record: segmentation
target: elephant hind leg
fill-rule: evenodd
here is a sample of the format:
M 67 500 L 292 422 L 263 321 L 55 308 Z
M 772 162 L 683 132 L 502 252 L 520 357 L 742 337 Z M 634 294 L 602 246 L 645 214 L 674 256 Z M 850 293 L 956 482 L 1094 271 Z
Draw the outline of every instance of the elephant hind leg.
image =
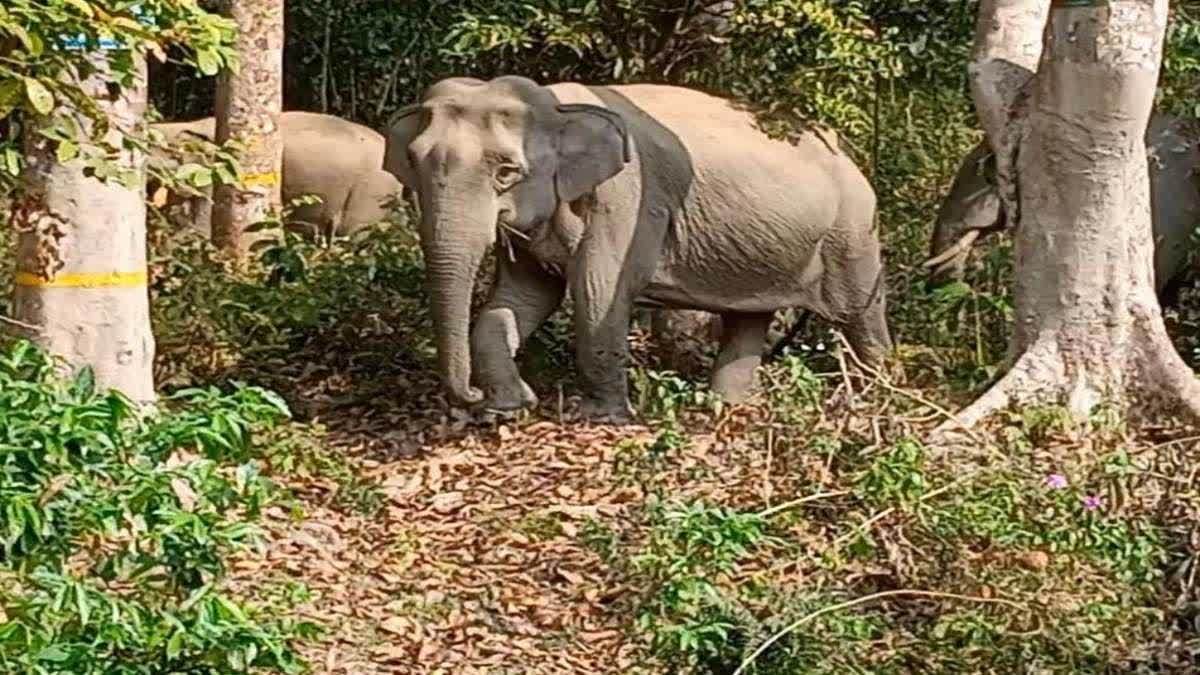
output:
M 765 339 L 773 317 L 773 313 L 738 314 L 726 313 L 721 316 L 722 325 L 721 346 L 712 375 L 712 390 L 725 401 L 736 404 L 745 400 L 754 388 L 756 371 L 762 360 Z
M 874 274 L 876 280 L 861 295 L 861 299 L 851 317 L 841 325 L 854 355 L 870 368 L 876 368 L 883 362 L 885 355 L 893 348 L 886 317 L 886 303 L 883 278 L 883 271 L 880 267 Z

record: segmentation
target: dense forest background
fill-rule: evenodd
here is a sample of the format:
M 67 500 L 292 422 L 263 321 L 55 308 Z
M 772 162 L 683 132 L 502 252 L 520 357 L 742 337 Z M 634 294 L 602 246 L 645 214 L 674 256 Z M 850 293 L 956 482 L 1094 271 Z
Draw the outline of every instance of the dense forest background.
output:
M 923 278 L 912 269 L 928 253 L 929 233 L 941 198 L 965 154 L 981 139 L 967 88 L 966 63 L 974 33 L 976 3 L 951 0 L 748 0 L 744 2 L 589 0 L 539 2 L 427 1 L 396 3 L 379 0 L 324 2 L 298 0 L 287 4 L 285 67 L 285 108 L 327 112 L 377 128 L 386 127 L 390 115 L 440 78 L 465 74 L 483 78 L 516 73 L 542 82 L 575 81 L 593 83 L 663 82 L 701 88 L 759 106 L 768 129 L 782 134 L 810 120 L 829 124 L 843 134 L 880 195 L 882 229 L 892 274 L 893 320 L 900 342 L 922 342 L 938 348 L 962 344 L 953 330 L 943 336 L 910 319 L 930 317 L 929 306 L 911 301 L 926 297 Z M 974 349 L 981 372 L 1002 353 L 1005 340 L 1007 250 L 1003 242 L 974 267 L 968 288 L 958 285 L 942 289 L 935 315 L 954 325 L 977 325 Z M 1158 107 L 1193 119 L 1200 110 L 1200 4 L 1175 3 Z M 212 114 L 213 78 L 197 78 L 193 69 L 167 64 L 154 68 L 151 92 L 155 104 L 165 119 L 188 119 Z
M 704 372 L 669 369 L 644 329 L 632 331 L 632 397 L 641 424 L 622 428 L 579 424 L 569 413 L 576 387 L 570 323 L 562 311 L 537 332 L 520 359 L 542 406 L 514 418 L 479 420 L 447 404 L 437 379 L 422 256 L 405 206 L 389 222 L 332 243 L 288 236 L 236 270 L 204 239 L 151 212 L 149 280 L 160 410 L 146 416 L 82 375 L 68 381 L 29 343 L 0 341 L 0 671 L 45 673 L 412 672 L 586 672 L 790 675 L 794 673 L 1195 673 L 1200 666 L 1200 513 L 1195 430 L 1166 423 L 1135 428 L 1102 404 L 1084 421 L 1051 404 L 1007 411 L 951 446 L 928 439 L 997 372 L 1011 331 L 1011 247 L 1001 234 L 977 250 L 965 282 L 929 288 L 922 269 L 938 207 L 967 152 L 982 139 L 966 84 L 977 2 L 959 0 L 287 0 L 284 109 L 321 111 L 378 128 L 443 76 L 521 74 L 543 82 L 668 82 L 733 96 L 756 107 L 767 130 L 783 135 L 814 121 L 837 128 L 879 195 L 895 350 L 886 373 L 859 374 L 834 353 L 835 336 L 816 322 L 760 372 L 762 389 L 749 404 L 728 408 L 709 394 Z M 9 115 L 0 122 L 0 250 L 14 250 L 14 218 L 5 199 L 25 160 L 19 135 L 40 98 L 46 55 L 16 61 L 23 35 L 80 29 L 86 0 L 18 0 L 0 8 L 0 103 Z M 186 39 L 193 47 L 149 60 L 153 116 L 175 121 L 213 115 L 214 77 L 229 37 L 190 3 L 156 0 L 165 17 L 146 44 Z M 1176 1 L 1157 105 L 1195 123 L 1200 114 L 1200 3 Z M 1177 346 L 1193 366 L 1200 362 L 1200 293 L 1188 286 L 1165 314 Z M 15 257 L 0 255 L 0 322 L 10 315 Z M 57 106 L 87 107 L 55 90 Z

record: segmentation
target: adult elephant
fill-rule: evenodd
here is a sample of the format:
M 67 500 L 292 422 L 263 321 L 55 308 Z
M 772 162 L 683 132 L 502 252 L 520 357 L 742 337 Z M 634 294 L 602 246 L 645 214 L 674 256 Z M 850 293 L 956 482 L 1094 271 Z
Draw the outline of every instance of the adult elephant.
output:
M 1151 119 L 1146 136 L 1151 185 L 1152 224 L 1155 244 L 1155 284 L 1160 296 L 1169 298 L 1172 287 L 1187 269 L 1193 234 L 1200 221 L 1200 187 L 1195 174 L 1200 165 L 1200 151 L 1195 130 L 1188 123 L 1169 115 L 1156 114 Z M 1004 229 L 1006 220 L 993 179 L 994 159 L 986 143 L 982 143 L 969 154 L 960 167 L 950 191 L 939 211 L 931 242 L 931 259 L 924 264 L 931 269 L 930 281 L 935 285 L 962 279 L 971 249 L 983 235 Z
M 388 202 L 403 188 L 393 175 L 382 168 L 385 145 L 385 138 L 374 130 L 331 115 L 289 110 L 280 115 L 279 122 L 283 137 L 282 196 L 285 202 L 306 195 L 320 197 L 320 203 L 301 206 L 292 212 L 288 221 L 290 227 L 307 233 L 345 236 L 388 217 Z M 189 138 L 212 142 L 215 137 L 215 118 L 210 117 L 197 120 L 151 125 L 163 135 L 166 145 L 177 148 L 185 145 Z M 189 219 L 207 234 L 211 220 L 211 197 L 203 192 L 188 199 Z M 165 156 L 155 156 L 150 161 L 160 163 L 160 168 L 171 170 L 176 160 Z
M 753 115 L 730 101 L 683 88 L 652 85 L 592 87 L 568 83 L 544 86 L 518 76 L 486 81 L 453 77 L 427 89 L 420 103 L 403 112 L 389 133 L 385 167 L 417 192 L 422 217 L 419 229 L 431 292 L 440 372 L 448 390 L 459 402 L 503 410 L 536 405 L 536 397 L 520 375 L 513 359 L 522 342 L 557 308 L 568 290 L 574 302 L 577 364 L 584 388 L 583 412 L 592 419 L 627 420 L 627 337 L 634 302 L 719 313 L 722 318 L 722 345 L 712 377 L 714 390 L 729 400 L 739 401 L 751 386 L 770 321 L 776 309 L 799 306 L 810 309 L 843 327 L 856 353 L 867 362 L 876 363 L 891 345 L 885 319 L 880 246 L 874 228 L 876 195 L 832 134 L 811 131 L 788 142 L 767 137 L 757 126 Z M 488 247 L 501 242 L 493 292 L 470 331 L 472 282 Z

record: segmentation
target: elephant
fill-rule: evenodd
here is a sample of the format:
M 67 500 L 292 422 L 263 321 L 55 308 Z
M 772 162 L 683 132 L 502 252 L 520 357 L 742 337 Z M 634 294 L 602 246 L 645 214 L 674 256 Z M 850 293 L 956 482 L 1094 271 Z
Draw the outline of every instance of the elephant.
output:
M 1172 299 L 1175 284 L 1187 269 L 1194 230 L 1200 222 L 1200 186 L 1194 174 L 1200 163 L 1200 148 L 1197 143 L 1198 135 L 1186 122 L 1169 115 L 1156 113 L 1150 120 L 1146 136 L 1151 191 L 1152 227 L 1155 244 L 1155 288 L 1164 300 Z M 931 257 L 924 265 L 931 269 L 930 284 L 935 286 L 963 278 L 971 247 L 981 236 L 1006 228 L 1006 220 L 996 188 L 990 177 L 993 173 L 994 159 L 985 141 L 973 149 L 961 165 L 947 197 L 940 207 L 931 242 Z
M 402 187 L 392 173 L 382 170 L 385 138 L 376 131 L 334 116 L 300 111 L 287 111 L 280 114 L 279 123 L 284 138 L 281 191 L 285 202 L 304 195 L 315 195 L 321 199 L 321 203 L 299 206 L 289 217 L 288 227 L 303 233 L 347 236 L 367 225 L 383 220 L 388 216 L 390 200 L 401 192 Z M 167 145 L 178 147 L 189 137 L 211 142 L 215 137 L 215 118 L 210 117 L 191 121 L 154 124 L 154 128 L 162 134 Z M 190 217 L 198 228 L 207 234 L 211 220 L 211 198 L 206 193 L 188 198 Z M 171 167 L 172 159 L 152 156 L 151 161 L 161 162 L 164 169 Z
M 698 91 L 666 85 L 588 86 L 571 82 L 544 86 L 524 77 L 504 76 L 489 80 L 450 77 L 427 88 L 419 102 L 399 112 L 388 134 L 384 166 L 415 192 L 421 214 L 418 231 L 426 265 L 440 376 L 452 399 L 461 404 L 503 411 L 535 406 L 538 399 L 519 372 L 514 358 L 523 343 L 569 294 L 573 302 L 576 362 L 582 390 L 581 413 L 592 421 L 628 422 L 631 418 L 626 369 L 631 315 L 635 305 L 707 311 L 721 315 L 721 346 L 711 377 L 713 391 L 732 403 L 742 400 L 752 386 L 773 312 L 784 307 L 805 307 L 841 326 L 860 360 L 877 364 L 892 345 L 886 321 L 880 242 L 875 229 L 876 193 L 832 132 L 811 129 L 788 141 L 770 138 L 742 105 Z M 470 303 L 476 271 L 494 243 L 498 260 L 492 293 L 471 326 Z

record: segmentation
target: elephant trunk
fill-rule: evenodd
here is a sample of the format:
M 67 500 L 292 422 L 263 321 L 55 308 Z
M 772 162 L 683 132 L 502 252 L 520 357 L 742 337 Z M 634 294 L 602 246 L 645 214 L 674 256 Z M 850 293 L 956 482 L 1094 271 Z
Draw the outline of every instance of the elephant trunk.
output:
M 493 221 L 483 222 L 473 209 L 456 209 L 449 211 L 435 208 L 431 214 L 433 227 L 425 229 L 429 235 L 423 240 L 428 282 L 430 287 L 439 371 L 445 386 L 453 398 L 461 404 L 472 405 L 483 401 L 482 391 L 471 386 L 470 313 L 474 283 L 484 256 L 494 236 Z

